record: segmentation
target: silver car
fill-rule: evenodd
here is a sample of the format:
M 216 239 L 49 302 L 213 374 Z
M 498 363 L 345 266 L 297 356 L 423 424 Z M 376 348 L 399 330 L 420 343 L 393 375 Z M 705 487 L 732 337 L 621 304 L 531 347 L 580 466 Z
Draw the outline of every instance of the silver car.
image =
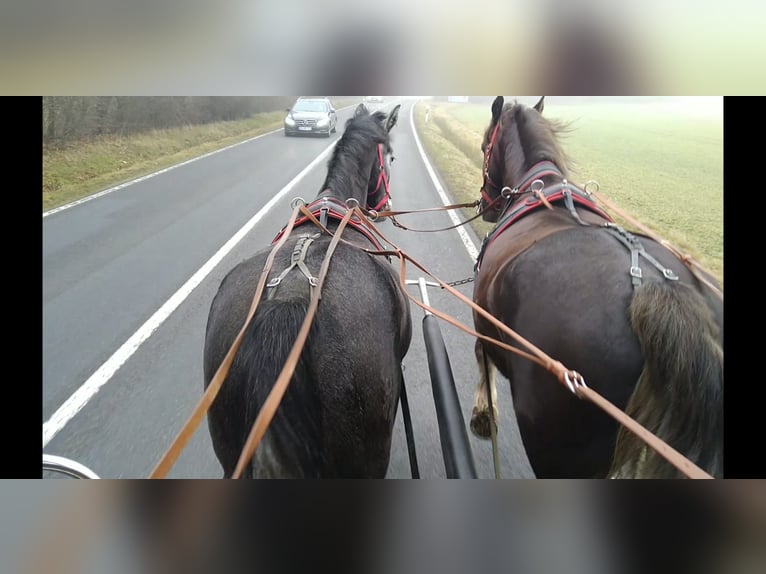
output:
M 284 121 L 284 130 L 285 136 L 290 136 L 302 134 L 321 134 L 328 138 L 331 133 L 336 132 L 337 116 L 336 111 L 329 99 L 325 98 L 299 98 L 288 113 Z

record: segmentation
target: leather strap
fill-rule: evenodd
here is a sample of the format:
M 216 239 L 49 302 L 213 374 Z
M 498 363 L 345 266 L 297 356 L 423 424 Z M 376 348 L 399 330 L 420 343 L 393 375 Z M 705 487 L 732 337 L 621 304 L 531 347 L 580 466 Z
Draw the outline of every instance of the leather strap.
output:
M 290 353 L 275 384 L 258 414 L 246 442 L 232 477 L 236 479 L 240 477 L 251 460 L 254 453 L 274 416 L 291 380 L 307 338 L 321 297 L 322 287 L 328 271 L 331 258 L 341 238 L 342 233 L 352 215 L 358 207 L 347 211 L 343 217 L 329 245 L 318 276 L 317 285 L 312 295 L 306 316 Z M 310 213 L 304 206 L 300 206 L 305 212 Z
M 393 225 L 401 229 L 408 231 L 424 233 L 428 232 L 431 233 L 440 232 L 457 228 L 463 226 L 476 219 L 482 216 L 489 210 L 495 207 L 495 204 L 506 198 L 501 195 L 486 206 L 484 210 L 479 211 L 476 215 L 466 220 L 454 225 L 442 228 L 429 230 L 409 228 L 400 223 L 396 218 L 395 215 L 441 211 L 445 211 L 455 209 L 477 207 L 481 200 L 477 200 L 471 203 L 455 204 L 449 206 L 408 211 L 386 211 L 378 213 L 365 213 L 374 221 L 388 217 L 390 217 Z
M 661 263 L 645 250 L 639 239 L 615 224 L 611 223 L 606 223 L 603 228 L 618 240 L 630 251 L 631 259 L 630 275 L 634 289 L 642 284 L 642 272 L 639 260 L 639 256 L 643 257 L 659 270 L 667 280 L 676 281 L 680 278 L 670 269 L 664 267 Z
M 580 217 L 576 210 L 572 197 L 572 193 L 565 180 L 565 188 L 563 191 L 564 201 L 566 206 L 570 213 L 578 222 L 580 224 L 584 226 L 589 226 L 589 224 L 583 221 Z
M 254 315 L 263 293 L 276 254 L 287 240 L 292 230 L 301 206 L 294 209 L 282 236 L 272 249 L 265 263 L 246 319 L 233 344 L 190 417 L 182 428 L 169 448 L 160 460 L 148 478 L 153 479 L 160 479 L 165 477 L 174 464 L 219 393 L 221 387 L 227 376 L 234 358 L 240 346 L 246 330 Z
M 266 286 L 270 290 L 267 294 L 267 299 L 272 299 L 276 292 L 276 288 L 292 269 L 297 266 L 308 280 L 312 291 L 316 285 L 316 279 L 305 264 L 305 257 L 310 246 L 313 241 L 321 235 L 317 233 L 312 235 L 306 234 L 301 235 L 291 255 L 291 264 L 277 277 L 268 282 Z
M 461 293 L 433 275 L 421 264 L 405 253 L 387 238 L 368 221 L 364 220 L 364 224 L 370 227 L 386 242 L 394 247 L 400 260 L 400 282 L 402 289 L 409 299 L 422 308 L 472 336 L 524 357 L 540 365 L 556 377 L 560 383 L 568 388 L 577 396 L 591 401 L 646 442 L 668 461 L 689 478 L 702 479 L 713 479 L 713 477 L 642 426 L 595 391 L 589 388 L 580 374 L 567 368 L 560 362 L 553 359 Z M 529 352 L 518 349 L 495 339 L 481 334 L 461 323 L 456 319 L 423 303 L 408 293 L 406 286 L 406 261 L 410 261 L 416 267 L 431 277 L 445 289 L 469 306 L 492 324 L 527 348 Z
M 723 295 L 722 291 L 706 278 L 698 272 L 702 271 L 710 275 L 714 275 L 693 259 L 689 254 L 685 254 L 666 240 L 660 238 L 645 226 L 618 208 L 612 203 L 596 192 L 591 190 L 590 194 L 603 204 L 616 213 L 624 220 L 639 229 L 647 236 L 664 246 L 678 257 L 698 280 L 705 285 L 723 302 Z

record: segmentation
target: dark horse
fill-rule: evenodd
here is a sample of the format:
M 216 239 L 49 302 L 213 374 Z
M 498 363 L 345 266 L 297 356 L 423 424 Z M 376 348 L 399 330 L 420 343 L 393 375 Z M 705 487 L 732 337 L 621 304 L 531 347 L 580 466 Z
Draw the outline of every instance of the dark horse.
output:
M 314 322 L 291 383 L 245 475 L 251 477 L 318 478 L 336 477 L 383 478 L 387 472 L 393 428 L 403 381 L 401 365 L 411 341 L 410 307 L 391 265 L 380 257 L 366 253 L 363 249 L 379 249 L 373 235 L 352 218 L 342 237 L 353 245 L 339 243 L 333 255 Z M 227 477 L 231 477 L 255 418 L 277 379 L 306 315 L 314 284 L 331 238 L 305 218 L 297 220 L 292 234 L 276 256 L 265 292 L 218 396 L 209 411 L 208 422 L 214 449 Z M 308 208 L 328 229 L 334 230 L 347 210 L 345 201 L 354 198 L 362 206 L 380 210 L 389 200 L 388 182 L 391 130 L 398 120 L 399 105 L 388 115 L 379 111 L 372 114 L 360 103 L 332 154 L 321 190 Z M 204 356 L 204 374 L 207 387 L 243 324 L 271 246 L 237 265 L 223 280 L 211 306 L 206 333 Z
M 492 105 L 492 118 L 481 145 L 485 156 L 481 206 L 485 220 L 498 223 L 485 240 L 477 265 L 474 302 L 551 357 L 583 376 L 586 384 L 711 475 L 723 477 L 723 301 L 704 285 L 671 251 L 646 236 L 625 232 L 584 192 L 567 181 L 568 167 L 558 136 L 567 126 L 543 117 L 543 98 L 532 108 L 515 103 L 505 105 L 501 96 Z M 492 364 L 510 381 L 515 412 L 527 455 L 537 477 L 677 477 L 678 471 L 645 443 L 589 401 L 579 399 L 546 370 L 530 360 L 478 340 L 475 351 L 481 373 L 471 424 L 474 433 L 486 439 L 490 433 L 484 351 L 489 359 L 490 388 L 494 389 Z M 474 320 L 478 333 L 520 346 L 474 311 Z M 541 193 L 553 209 L 548 209 L 532 191 Z M 712 276 L 702 275 L 718 287 Z

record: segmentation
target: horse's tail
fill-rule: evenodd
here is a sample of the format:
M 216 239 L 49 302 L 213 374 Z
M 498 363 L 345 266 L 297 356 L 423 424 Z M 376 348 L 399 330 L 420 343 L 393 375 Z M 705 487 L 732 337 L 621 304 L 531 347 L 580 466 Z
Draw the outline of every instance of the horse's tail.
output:
M 315 332 L 314 323 L 290 383 L 260 446 L 251 464 L 263 466 L 257 474 L 315 478 L 320 471 L 321 413 L 319 399 L 306 358 L 310 350 L 311 339 Z M 248 432 L 282 371 L 307 313 L 308 300 L 293 299 L 289 300 L 262 300 L 257 312 L 248 328 L 237 356 L 238 371 L 248 378 L 249 393 L 245 407 Z M 251 470 L 255 476 L 257 469 L 252 466 Z
M 723 350 L 718 338 L 718 329 L 712 312 L 700 294 L 687 285 L 665 281 L 648 281 L 637 288 L 629 309 L 630 321 L 640 343 L 645 365 L 625 410 L 628 415 L 693 462 L 717 478 L 723 476 Z M 611 475 L 654 478 L 668 478 L 681 476 L 674 466 L 624 426 L 618 434 Z

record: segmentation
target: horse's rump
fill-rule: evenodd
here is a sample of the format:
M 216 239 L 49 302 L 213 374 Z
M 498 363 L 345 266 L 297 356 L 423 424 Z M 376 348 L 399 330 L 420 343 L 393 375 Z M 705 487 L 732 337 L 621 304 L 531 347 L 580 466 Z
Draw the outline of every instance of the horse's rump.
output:
M 410 331 L 404 327 L 402 303 L 391 269 L 356 247 L 338 244 L 322 292 L 321 302 L 292 380 L 255 457 L 253 468 L 256 475 L 306 475 L 305 469 L 314 469 L 319 477 L 334 473 L 346 476 L 379 475 L 380 469 L 359 468 L 365 460 L 388 460 L 391 429 L 394 422 L 401 381 L 399 365 L 409 344 Z M 231 367 L 228 377 L 210 411 L 210 425 L 218 457 L 235 464 L 251 427 L 279 375 L 306 315 L 311 295 L 308 279 L 295 268 L 283 278 L 270 299 L 267 289 Z M 205 351 L 205 380 L 210 381 L 244 321 L 266 258 L 265 251 L 241 263 L 226 276 L 211 308 Z M 305 263 L 312 274 L 318 275 L 330 238 L 318 237 L 306 254 Z M 276 258 L 269 278 L 278 277 L 290 264 L 290 254 L 297 240 L 290 239 Z M 234 469 L 224 464 L 227 476 Z M 375 456 L 359 456 L 376 450 Z M 375 409 L 363 408 L 373 403 Z
M 658 269 L 641 259 L 642 285 L 634 290 L 629 272 L 631 264 L 630 252 L 604 229 L 570 224 L 569 229 L 545 231 L 544 221 L 556 218 L 541 213 L 536 222 L 531 215 L 529 225 L 536 223 L 541 239 L 535 240 L 530 229 L 523 231 L 527 236 L 519 243 L 510 228 L 504 241 L 501 235 L 493 249 L 488 251 L 480 288 L 486 296 L 476 298 L 490 313 L 553 358 L 583 375 L 587 385 L 621 409 L 629 408 L 628 401 L 639 379 L 662 385 L 647 375 L 640 377 L 644 363 L 690 360 L 699 353 L 706 369 L 714 369 L 720 337 L 711 303 L 713 299 L 701 296 L 699 283 L 669 250 L 646 237 L 639 237 L 644 248 L 656 259 L 680 276 L 679 283 L 666 280 Z M 518 421 L 530 459 L 546 459 L 545 450 L 575 448 L 592 451 L 594 459 L 605 459 L 603 453 L 614 449 L 617 423 L 601 410 L 576 398 L 547 371 L 526 359 L 489 345 L 485 349 L 495 365 L 511 382 Z M 646 393 L 637 393 L 630 409 L 648 429 L 678 445 L 680 436 L 687 437 L 696 432 L 710 440 L 700 441 L 708 445 L 718 430 L 715 420 L 703 434 L 704 418 L 701 414 L 720 404 L 715 381 L 700 384 L 712 387 L 694 399 L 706 404 L 676 409 L 672 426 L 668 421 L 669 413 L 658 413 L 659 403 L 647 399 Z M 622 435 L 623 453 L 643 449 L 643 441 L 624 431 Z M 700 339 L 679 339 L 677 331 L 680 327 L 696 334 L 704 326 Z M 646 309 L 648 300 L 652 312 L 645 312 L 643 324 L 634 329 L 637 308 Z M 684 395 L 693 392 L 690 381 L 683 382 L 677 376 L 666 384 L 676 387 L 686 384 Z M 500 252 L 505 245 L 514 245 L 516 256 L 505 259 Z M 678 294 L 676 309 L 667 308 L 667 292 Z M 492 329 L 479 317 L 476 324 L 486 333 Z M 588 454 L 583 454 L 581 464 L 587 465 Z M 691 437 L 678 449 L 695 442 Z M 509 337 L 500 335 L 500 339 L 513 344 Z M 650 343 L 661 336 L 662 344 Z M 685 412 L 691 419 L 681 423 Z

